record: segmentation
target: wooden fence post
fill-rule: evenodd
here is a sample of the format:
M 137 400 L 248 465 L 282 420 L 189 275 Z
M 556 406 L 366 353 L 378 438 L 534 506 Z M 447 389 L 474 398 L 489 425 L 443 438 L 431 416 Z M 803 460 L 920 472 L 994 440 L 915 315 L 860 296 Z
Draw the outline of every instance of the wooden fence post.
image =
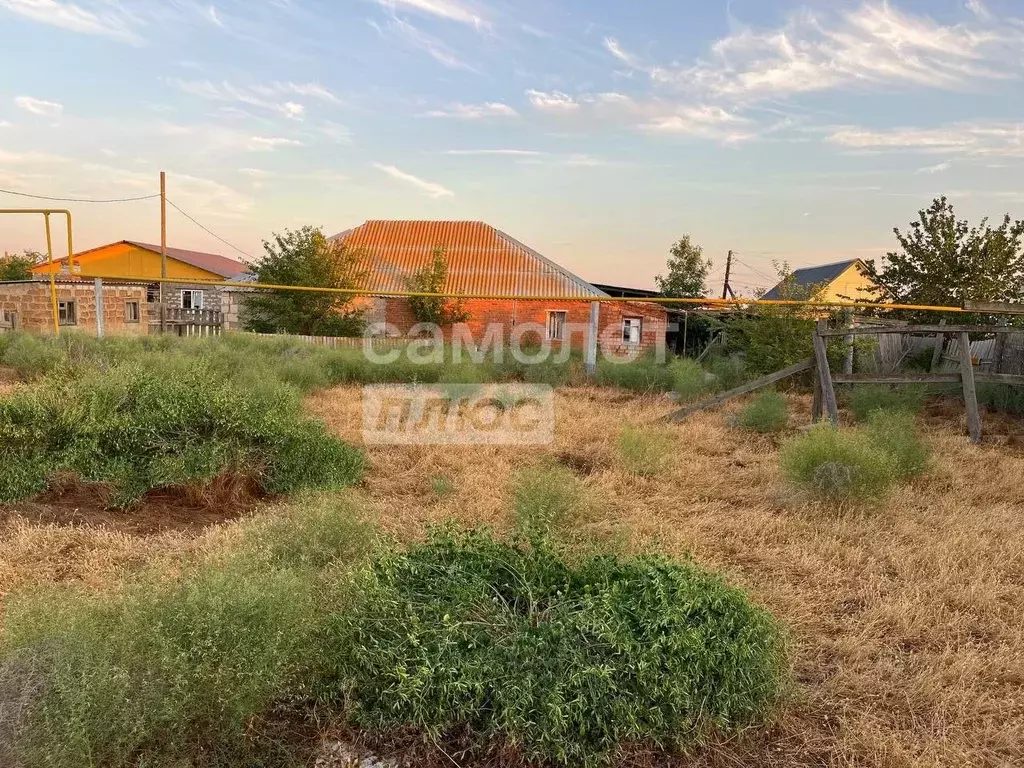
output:
M 938 369 L 940 367 L 945 336 L 943 333 L 937 333 L 935 337 L 933 352 L 930 369 L 930 373 L 935 373 Z M 940 325 L 946 325 L 946 319 L 944 318 L 940 320 Z
M 813 370 L 813 389 L 812 412 L 812 424 L 820 421 L 822 417 L 823 396 L 820 375 L 816 366 Z
M 824 408 L 833 426 L 838 426 L 839 422 L 837 402 L 828 359 L 825 339 L 820 333 L 827 329 L 827 322 L 822 319 L 817 322 L 813 338 L 814 355 L 818 373 L 818 378 L 821 389 Z
M 978 405 L 969 334 L 962 331 L 959 335 L 959 353 L 962 383 L 967 414 L 968 430 L 972 442 L 977 443 L 981 442 L 982 430 L 980 412 Z

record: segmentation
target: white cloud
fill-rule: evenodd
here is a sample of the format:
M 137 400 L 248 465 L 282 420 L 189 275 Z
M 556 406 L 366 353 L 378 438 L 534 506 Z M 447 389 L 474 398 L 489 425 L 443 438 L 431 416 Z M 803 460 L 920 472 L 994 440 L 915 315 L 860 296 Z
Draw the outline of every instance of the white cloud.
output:
M 4 120 L 0 120 L 0 129 L 7 128 L 11 127 L 13 125 L 8 121 Z
M 281 137 L 272 137 L 254 136 L 249 138 L 248 143 L 248 148 L 255 150 L 272 151 L 280 147 L 299 146 L 303 146 L 303 142 L 293 139 Z
M 455 149 L 453 150 L 445 150 L 440 154 L 456 156 L 501 156 L 524 157 L 539 157 L 548 153 L 534 150 L 510 149 Z
M 825 141 L 847 148 L 862 151 L 900 150 L 925 153 L 950 155 L 1024 157 L 1024 123 L 992 122 L 961 123 L 931 128 L 914 128 L 904 127 L 885 130 L 876 130 L 852 126 L 836 127 Z
M 206 100 L 230 103 L 239 103 L 279 113 L 291 119 L 301 119 L 305 111 L 303 105 L 287 99 L 288 95 L 304 95 L 334 103 L 338 102 L 337 98 L 328 90 L 317 84 L 273 83 L 239 87 L 225 81 L 218 85 L 208 80 L 183 80 L 179 78 L 166 78 L 167 83 L 183 92 Z
M 374 167 L 392 177 L 403 182 L 411 185 L 422 191 L 430 197 L 436 199 L 454 196 L 454 192 L 437 183 L 427 181 L 405 172 L 395 166 L 378 163 L 373 163 Z
M 479 28 L 487 25 L 485 19 L 473 5 L 462 0 L 374 0 L 380 5 L 392 11 L 399 9 L 406 10 L 471 25 Z
M 112 2 L 93 3 L 95 10 L 90 10 L 74 3 L 51 0 L 0 0 L 0 8 L 34 21 L 81 33 L 110 37 L 134 44 L 139 44 L 143 41 L 134 30 L 138 20 L 118 3 Z
M 535 108 L 543 111 L 561 113 L 568 113 L 576 111 L 580 108 L 580 103 L 573 97 L 561 92 L 544 92 L 531 89 L 526 92 L 530 102 Z
M 978 10 L 985 8 L 975 1 L 975 17 L 971 22 L 943 25 L 928 17 L 900 10 L 886 0 L 868 0 L 856 8 L 823 14 L 806 9 L 794 12 L 783 27 L 759 31 L 746 29 L 719 40 L 712 46 L 710 58 L 687 67 L 659 67 L 646 64 L 611 38 L 604 45 L 612 56 L 634 69 L 646 72 L 655 83 L 672 85 L 726 98 L 765 98 L 844 87 L 904 85 L 959 89 L 976 80 L 1010 78 L 1023 67 L 1018 51 L 1024 42 L 1024 26 L 997 22 Z
M 211 23 L 219 27 L 224 27 L 223 23 L 219 17 L 215 6 L 211 5 L 206 8 L 206 14 Z
M 985 20 L 989 20 L 992 18 L 992 14 L 982 1 L 983 0 L 967 0 L 964 7 L 980 19 Z
M 946 161 L 930 166 L 923 167 L 914 172 L 917 174 L 934 174 L 943 172 L 949 170 L 952 166 L 952 162 Z
M 330 121 L 326 121 L 320 127 L 321 133 L 333 141 L 338 144 L 349 144 L 353 143 L 352 133 L 350 129 L 343 125 Z
M 368 22 L 378 33 L 382 38 L 394 40 L 405 48 L 425 53 L 446 68 L 476 71 L 473 67 L 464 61 L 441 39 L 418 28 L 408 22 L 393 16 L 383 27 L 372 20 Z
M 466 104 L 455 104 L 445 109 L 432 110 L 423 114 L 428 117 L 449 118 L 468 120 L 476 120 L 491 117 L 517 117 L 518 113 L 511 106 L 497 102 L 472 105 Z
M 19 96 L 14 99 L 15 104 L 22 109 L 38 116 L 55 117 L 62 115 L 64 109 L 63 105 L 58 103 L 34 98 L 29 96 Z

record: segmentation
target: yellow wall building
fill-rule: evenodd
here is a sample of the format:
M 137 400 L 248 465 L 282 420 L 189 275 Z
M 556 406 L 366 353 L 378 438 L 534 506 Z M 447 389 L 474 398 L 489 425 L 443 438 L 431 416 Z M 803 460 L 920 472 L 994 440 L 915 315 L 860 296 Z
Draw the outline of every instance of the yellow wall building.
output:
M 160 246 L 132 241 L 121 241 L 80 252 L 74 256 L 74 274 L 84 277 L 97 276 L 138 280 L 158 280 L 161 276 Z M 167 278 L 203 281 L 229 279 L 244 274 L 248 269 L 242 263 L 220 255 L 167 247 Z M 44 263 L 32 269 L 35 274 L 45 276 L 49 274 L 50 266 Z M 67 272 L 66 258 L 54 261 L 58 269 Z
M 767 300 L 784 300 L 798 297 L 791 295 L 795 292 L 807 293 L 793 289 L 815 289 L 813 299 L 826 302 L 873 301 L 891 301 L 890 292 L 871 277 L 866 264 L 860 258 L 799 269 L 793 272 L 790 280 L 777 285 L 762 297 Z

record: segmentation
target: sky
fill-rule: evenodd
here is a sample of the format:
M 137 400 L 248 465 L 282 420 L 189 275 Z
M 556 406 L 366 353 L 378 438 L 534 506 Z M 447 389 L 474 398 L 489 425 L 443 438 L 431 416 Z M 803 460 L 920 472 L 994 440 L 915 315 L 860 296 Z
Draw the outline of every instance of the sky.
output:
M 327 0 L 0 0 L 0 190 L 58 197 L 119 200 L 156 194 L 160 169 L 168 174 L 168 245 L 255 258 L 270 233 L 311 224 L 333 234 L 371 219 L 483 219 L 590 281 L 651 288 L 673 241 L 688 233 L 713 262 L 712 282 L 721 281 L 728 249 L 737 253 L 732 282 L 739 293 L 771 285 L 776 261 L 796 267 L 856 257 L 876 258 L 895 247 L 894 226 L 905 227 L 936 195 L 947 194 L 962 217 L 1024 216 L 1024 0 Z M 76 251 L 125 238 L 159 243 L 159 203 L 152 198 L 122 203 L 49 203 L 73 210 Z M 41 216 L 0 216 L 0 250 L 45 249 Z M 35 207 L 43 202 L 0 192 L 0 207 Z

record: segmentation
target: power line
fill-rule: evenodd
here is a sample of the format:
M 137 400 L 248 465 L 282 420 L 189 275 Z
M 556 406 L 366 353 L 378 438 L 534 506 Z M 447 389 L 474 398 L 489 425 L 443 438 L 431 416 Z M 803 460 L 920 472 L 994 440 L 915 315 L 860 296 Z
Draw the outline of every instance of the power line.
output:
M 203 225 L 190 215 L 183 210 L 168 198 L 166 202 L 181 214 L 205 232 L 219 241 L 252 260 L 254 258 L 249 254 L 218 235 Z
M 773 277 L 745 262 L 736 257 L 734 257 L 736 261 L 749 269 L 755 273 L 769 280 L 777 281 L 778 277 Z
M 139 201 L 157 198 L 160 194 L 154 194 L 143 196 L 127 198 L 107 199 L 97 199 L 71 198 L 42 195 L 20 192 L 4 189 L 0 189 L 0 193 L 2 193 L 34 199 L 61 202 L 88 203 L 115 203 Z

